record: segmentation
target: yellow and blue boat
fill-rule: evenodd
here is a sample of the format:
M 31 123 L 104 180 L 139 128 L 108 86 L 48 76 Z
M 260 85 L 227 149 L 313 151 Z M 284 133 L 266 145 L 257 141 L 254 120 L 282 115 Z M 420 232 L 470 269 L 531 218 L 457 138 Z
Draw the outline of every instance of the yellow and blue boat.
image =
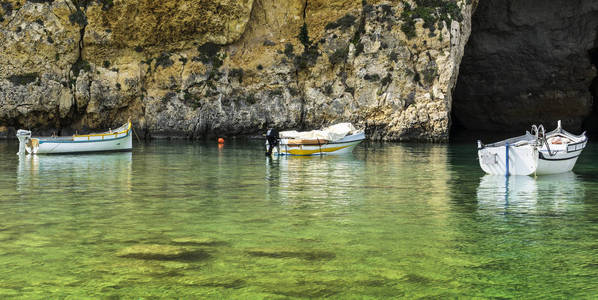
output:
M 366 138 L 364 131 L 355 129 L 351 123 L 341 123 L 319 130 L 315 130 L 306 132 L 288 131 L 284 131 L 279 133 L 274 130 L 270 130 L 267 135 L 266 149 L 268 154 L 308 156 L 313 155 L 326 155 L 330 154 L 334 155 L 351 153 L 356 146 Z

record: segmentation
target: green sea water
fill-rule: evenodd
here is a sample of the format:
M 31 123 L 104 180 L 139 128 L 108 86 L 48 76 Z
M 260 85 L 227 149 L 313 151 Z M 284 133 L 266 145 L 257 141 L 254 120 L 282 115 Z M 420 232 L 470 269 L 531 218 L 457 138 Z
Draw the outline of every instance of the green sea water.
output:
M 229 141 L 221 149 L 214 143 L 173 142 L 159 141 L 134 145 L 133 153 L 18 157 L 15 142 L 0 142 L 0 298 L 53 299 L 119 298 L 244 299 L 330 298 L 343 299 L 420 298 L 598 298 L 598 146 L 589 144 L 572 173 L 543 177 L 509 177 L 484 175 L 477 164 L 475 145 L 386 144 L 370 143 L 359 145 L 351 156 L 265 158 L 262 141 Z

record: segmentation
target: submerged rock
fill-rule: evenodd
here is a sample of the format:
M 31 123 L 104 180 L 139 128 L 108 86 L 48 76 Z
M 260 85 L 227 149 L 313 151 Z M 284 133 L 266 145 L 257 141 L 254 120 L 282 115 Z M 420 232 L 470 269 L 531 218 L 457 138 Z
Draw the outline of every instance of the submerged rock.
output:
M 308 260 L 324 260 L 333 259 L 336 257 L 336 253 L 321 250 L 303 249 L 279 248 L 256 248 L 254 249 L 250 249 L 246 251 L 249 255 L 260 257 L 281 258 L 296 258 Z
M 210 238 L 185 237 L 180 237 L 182 238 L 176 238 L 172 240 L 172 243 L 179 245 L 200 246 L 215 246 L 228 244 L 226 242 Z
M 245 283 L 245 280 L 241 278 L 238 278 L 231 274 L 232 275 L 220 276 L 209 276 L 205 277 L 203 276 L 195 277 L 190 279 L 186 278 L 183 281 L 184 284 L 190 286 L 218 287 L 227 288 L 235 288 L 235 289 L 243 287 Z
M 344 290 L 345 292 L 348 288 L 342 280 L 336 279 L 322 281 L 318 280 L 312 280 L 304 278 L 298 278 L 287 277 L 283 278 L 278 278 L 274 281 L 268 281 L 260 284 L 264 289 L 264 290 L 277 295 L 294 298 L 312 298 L 317 299 L 333 297 Z
M 118 257 L 131 258 L 147 260 L 201 260 L 209 257 L 209 254 L 201 250 L 185 247 L 168 245 L 152 244 L 145 245 L 135 245 L 119 250 L 116 254 Z

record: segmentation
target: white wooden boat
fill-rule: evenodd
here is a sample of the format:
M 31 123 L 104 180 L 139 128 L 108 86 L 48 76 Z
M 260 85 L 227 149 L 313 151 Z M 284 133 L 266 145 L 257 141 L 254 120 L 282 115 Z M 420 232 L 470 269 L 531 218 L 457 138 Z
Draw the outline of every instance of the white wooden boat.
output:
M 499 175 L 540 175 L 564 173 L 572 170 L 577 160 L 587 143 L 585 132 L 580 135 L 575 135 L 562 129 L 560 120 L 558 122 L 557 128 L 550 132 L 546 133 L 542 125 L 537 126 L 533 125 L 531 133 L 526 131 L 525 135 L 486 145 L 478 140 L 478 157 L 481 168 L 488 174 Z
M 30 154 L 49 154 L 72 153 L 98 152 L 111 151 L 128 151 L 132 149 L 131 123 L 130 121 L 119 128 L 100 133 L 85 134 L 81 135 L 77 134 L 67 137 L 31 137 L 31 131 L 21 129 L 17 131 L 17 137 L 19 140 L 19 152 L 16 154 L 25 154 L 25 151 Z
M 334 154 L 332 155 L 351 153 L 356 146 L 365 139 L 365 134 L 363 130 L 358 130 L 349 123 L 340 123 L 323 129 L 306 132 L 288 131 L 284 131 L 279 133 L 272 129 L 268 131 L 266 146 L 267 154 L 308 156 L 311 155 L 323 155 Z

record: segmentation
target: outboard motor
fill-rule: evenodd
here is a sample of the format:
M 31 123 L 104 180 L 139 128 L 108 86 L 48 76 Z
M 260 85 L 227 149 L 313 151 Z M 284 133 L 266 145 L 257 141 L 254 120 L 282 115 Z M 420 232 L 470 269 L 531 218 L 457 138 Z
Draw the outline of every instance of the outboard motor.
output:
M 266 154 L 267 155 L 271 155 L 272 153 L 273 148 L 279 145 L 279 141 L 280 137 L 279 138 L 279 133 L 276 129 L 272 128 L 267 131 L 266 136 L 268 147 Z
M 16 135 L 19 141 L 19 152 L 16 154 L 21 155 L 26 154 L 26 144 L 30 139 L 31 135 L 31 131 L 30 131 L 19 129 Z

